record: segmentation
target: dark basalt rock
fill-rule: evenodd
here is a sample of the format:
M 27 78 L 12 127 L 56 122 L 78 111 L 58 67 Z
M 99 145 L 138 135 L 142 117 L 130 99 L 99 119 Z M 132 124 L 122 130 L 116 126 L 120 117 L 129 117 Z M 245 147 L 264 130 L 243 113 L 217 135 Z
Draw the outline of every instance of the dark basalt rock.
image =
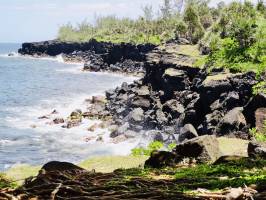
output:
M 172 151 L 174 152 L 179 156 L 183 158 L 194 158 L 196 159 L 198 163 L 214 163 L 221 155 L 221 153 L 219 147 L 219 143 L 216 137 L 207 135 L 206 136 L 202 136 L 183 142 L 185 143 L 178 144 L 174 150 Z
M 153 152 L 150 157 L 145 163 L 145 167 L 160 168 L 160 167 L 169 166 L 173 166 L 181 163 L 184 159 L 188 158 L 189 160 L 194 159 L 195 159 L 197 163 L 214 163 L 220 158 L 221 154 L 217 138 L 214 136 L 202 136 L 189 140 L 177 145 L 172 152 L 158 151 Z
M 51 172 L 60 171 L 63 172 L 61 171 L 77 170 L 84 171 L 84 169 L 75 165 L 71 163 L 65 162 L 52 161 L 44 165 L 41 169 L 42 170 L 44 170 L 46 172 Z
M 64 42 L 56 40 L 47 41 L 43 42 L 23 43 L 21 48 L 18 52 L 23 55 L 42 56 L 56 56 L 62 54 L 66 61 L 74 61 L 85 62 L 84 70 L 99 72 L 97 71 L 110 71 L 114 72 L 135 73 L 143 73 L 144 63 L 146 57 L 146 53 L 147 53 L 155 48 L 155 46 L 151 44 L 135 45 L 127 43 L 115 44 L 108 42 L 99 42 L 93 39 L 89 41 L 82 43 L 68 42 Z
M 107 116 L 112 116 L 113 123 L 119 126 L 129 123 L 129 127 L 124 131 L 145 131 L 154 129 L 160 131 L 169 136 L 169 141 L 179 136 L 183 140 L 199 135 L 224 135 L 245 138 L 249 138 L 249 128 L 255 127 L 255 113 L 257 109 L 266 107 L 266 97 L 262 94 L 253 97 L 252 88 L 257 83 L 256 74 L 252 72 L 245 73 L 233 74 L 221 68 L 214 68 L 213 70 L 193 68 L 191 57 L 184 55 L 176 55 L 167 50 L 163 50 L 152 45 L 114 44 L 92 40 L 85 43 L 67 43 L 56 41 L 51 41 L 36 43 L 27 43 L 23 44 L 20 53 L 34 55 L 49 55 L 53 56 L 62 53 L 67 57 L 82 58 L 86 63 L 84 69 L 92 71 L 107 71 L 131 73 L 145 72 L 145 77 L 129 85 L 124 83 L 119 87 L 114 90 L 106 92 L 106 100 L 98 103 L 92 101 L 93 105 L 86 112 L 72 117 L 69 121 L 67 127 L 72 127 L 79 124 L 82 117 L 95 118 L 104 118 Z M 172 50 L 179 46 L 170 42 L 165 45 Z M 111 134 L 114 137 L 125 133 L 115 131 Z M 240 107 L 244 109 L 241 112 L 237 109 Z M 183 44 L 186 41 L 178 41 Z M 189 123 L 191 128 L 186 127 Z
M 255 74 L 251 72 L 240 74 L 233 74 L 220 69 L 209 73 L 207 69 L 199 69 L 175 64 L 176 60 L 163 52 L 156 49 L 149 54 L 148 60 L 145 64 L 146 73 L 144 78 L 139 81 L 125 87 L 119 87 L 115 90 L 107 93 L 108 102 L 106 107 L 119 122 L 123 124 L 130 119 L 129 114 L 134 108 L 142 108 L 144 112 L 141 122 L 137 126 L 143 126 L 142 130 L 156 129 L 164 132 L 164 127 L 172 127 L 173 130 L 169 135 L 173 134 L 180 135 L 180 132 L 186 124 L 190 124 L 194 127 L 196 135 L 228 135 L 243 138 L 249 138 L 249 133 L 248 129 L 255 126 L 255 112 L 259 105 L 262 106 L 265 100 L 263 96 L 253 98 L 252 92 L 252 88 L 257 82 Z M 243 111 L 237 115 L 235 114 L 237 107 L 243 107 Z
M 248 146 L 248 153 L 249 157 L 253 158 L 266 159 L 266 143 L 260 142 L 250 142 Z
M 241 107 L 237 107 L 226 113 L 226 114 L 223 118 L 219 125 L 218 126 L 219 131 L 218 131 L 220 135 L 226 135 L 232 132 L 236 131 L 241 130 L 247 125 L 245 117 L 242 112 L 243 110 L 243 108 Z
M 179 140 L 179 142 L 184 142 L 182 141 L 188 140 L 193 138 L 198 137 L 198 134 L 196 130 L 192 124 L 186 124 L 185 126 L 180 129 Z
M 149 159 L 145 162 L 145 167 L 158 168 L 160 168 L 166 166 L 174 166 L 177 162 L 177 158 L 176 154 L 172 153 L 173 152 L 161 151 L 153 151 Z

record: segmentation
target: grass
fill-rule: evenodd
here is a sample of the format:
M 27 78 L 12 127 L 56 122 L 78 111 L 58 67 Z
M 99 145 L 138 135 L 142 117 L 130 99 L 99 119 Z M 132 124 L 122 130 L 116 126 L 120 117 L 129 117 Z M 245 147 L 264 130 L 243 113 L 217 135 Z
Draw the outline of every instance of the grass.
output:
M 23 184 L 24 180 L 25 179 L 32 176 L 36 176 L 41 168 L 40 166 L 32 166 L 24 164 L 22 165 L 17 165 L 11 168 L 7 171 L 5 173 L 6 177 L 11 180 L 13 180 L 19 185 Z
M 144 165 L 145 162 L 148 158 L 148 156 L 140 156 L 136 157 L 132 156 L 106 156 L 102 157 L 97 157 L 89 159 L 84 161 L 77 165 L 87 170 L 96 170 L 97 172 L 108 173 L 120 168 L 122 169 L 136 168 Z M 29 177 L 34 176 L 36 176 L 41 168 L 41 166 L 20 165 L 16 165 L 5 172 L 5 176 L 10 180 L 14 180 L 17 185 L 19 185 L 23 184 L 24 180 Z
M 186 180 L 180 183 L 180 187 L 184 190 L 194 190 L 198 188 L 205 188 L 211 190 L 217 190 L 222 189 L 228 187 L 242 187 L 245 185 L 250 186 L 248 185 L 256 184 L 258 187 L 266 185 L 266 160 L 262 160 L 252 161 L 247 159 L 243 159 L 235 162 L 233 161 L 227 164 L 211 165 L 201 165 L 191 168 L 182 169 L 177 171 L 175 175 L 176 180 Z
M 15 188 L 16 186 L 16 184 L 10 181 L 4 174 L 0 174 L 0 189 L 11 188 Z
M 199 50 L 198 45 L 180 45 L 178 49 L 178 53 L 180 54 L 189 56 L 193 58 L 197 58 L 201 57 Z
M 94 169 L 98 172 L 107 173 L 112 172 L 117 169 L 126 169 L 125 173 L 132 171 L 128 169 L 137 168 L 142 175 L 148 172 L 143 171 L 142 168 L 145 162 L 148 158 L 148 155 L 136 154 L 139 156 L 111 156 L 97 157 L 86 160 L 77 165 L 88 170 L 92 170 Z M 231 155 L 242 156 L 247 157 L 247 149 L 248 141 L 239 139 L 220 137 L 218 139 L 222 155 Z M 17 165 L 5 172 L 6 179 L 15 180 L 17 185 L 21 185 L 23 182 L 23 180 L 31 176 L 36 176 L 41 168 L 40 166 L 21 165 Z M 157 149 L 161 147 L 158 143 L 153 143 L 149 149 Z M 167 148 L 171 149 L 177 144 L 172 144 Z M 158 176 L 154 177 L 158 179 Z
M 80 166 L 88 170 L 92 170 L 94 169 L 98 172 L 108 173 L 120 168 L 126 169 L 131 168 L 135 168 L 141 166 L 143 166 L 145 162 L 148 158 L 148 156 L 136 156 L 138 157 L 130 156 L 106 156 L 104 157 L 98 157 L 87 160 L 80 163 L 79 166 Z
M 119 170 L 120 175 L 121 175 L 119 180 L 113 180 L 107 183 L 109 185 L 115 186 L 131 184 L 129 183 L 133 180 L 137 180 L 150 181 L 155 180 L 153 181 L 161 180 L 166 181 L 170 186 L 166 188 L 162 188 L 162 190 L 170 190 L 188 193 L 192 192 L 199 188 L 203 188 L 214 191 L 221 190 L 228 187 L 242 187 L 247 186 L 256 185 L 258 189 L 266 186 L 266 160 L 257 160 L 241 159 L 243 160 L 233 161 L 225 164 L 211 165 L 201 164 L 203 165 L 192 166 L 181 168 L 173 168 L 151 169 L 144 169 L 136 168 L 123 170 Z M 138 188 L 130 188 L 133 190 Z

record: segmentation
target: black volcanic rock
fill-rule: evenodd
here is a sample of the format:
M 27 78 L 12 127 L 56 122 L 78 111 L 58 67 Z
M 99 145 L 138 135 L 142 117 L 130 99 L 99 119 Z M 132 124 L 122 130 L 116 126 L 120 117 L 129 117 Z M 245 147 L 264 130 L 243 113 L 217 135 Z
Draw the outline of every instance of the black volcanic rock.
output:
M 139 72 L 143 73 L 144 67 L 144 62 L 146 58 L 146 54 L 150 51 L 156 47 L 151 44 L 134 45 L 127 43 L 115 44 L 108 42 L 99 42 L 93 39 L 89 41 L 82 43 L 68 42 L 64 42 L 57 40 L 46 41 L 42 42 L 24 43 L 23 42 L 22 47 L 18 52 L 23 55 L 42 56 L 56 56 L 62 54 L 66 61 L 74 61 L 85 62 L 84 70 L 93 71 L 108 71 L 117 72 L 134 73 Z

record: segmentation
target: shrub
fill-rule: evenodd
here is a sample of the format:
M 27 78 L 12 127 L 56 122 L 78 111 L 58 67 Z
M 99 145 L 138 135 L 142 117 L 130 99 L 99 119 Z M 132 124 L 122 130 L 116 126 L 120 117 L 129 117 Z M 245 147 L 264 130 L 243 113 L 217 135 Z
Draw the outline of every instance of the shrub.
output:
M 131 150 L 131 154 L 134 156 L 140 156 L 144 155 L 146 156 L 150 156 L 152 152 L 157 150 L 161 150 L 163 147 L 164 146 L 162 142 L 156 141 L 155 141 L 151 143 L 146 147 L 148 148 L 135 148 Z

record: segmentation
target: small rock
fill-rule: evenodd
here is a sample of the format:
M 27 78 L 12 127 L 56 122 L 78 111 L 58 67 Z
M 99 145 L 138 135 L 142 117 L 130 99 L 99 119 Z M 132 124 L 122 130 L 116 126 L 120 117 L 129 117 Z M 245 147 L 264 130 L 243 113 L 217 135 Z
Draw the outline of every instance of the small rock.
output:
M 73 119 L 79 119 L 82 115 L 82 111 L 78 109 L 74 111 L 70 114 L 70 118 Z
M 49 119 L 49 117 L 47 116 L 40 116 L 42 117 L 38 117 L 38 119 Z
M 149 100 L 142 97 L 139 97 L 133 101 L 132 104 L 134 107 L 149 108 L 151 104 Z
M 241 188 L 233 188 L 229 191 L 231 192 L 227 194 L 226 197 L 227 200 L 235 200 L 239 198 L 243 195 L 243 189 Z
M 138 97 L 139 96 L 149 96 L 150 94 L 149 87 L 147 86 L 143 86 L 137 90 Z
M 167 118 L 162 110 L 158 109 L 156 112 L 156 117 L 157 121 L 161 124 L 167 123 L 168 119 Z
M 50 162 L 46 164 L 42 167 L 42 170 L 46 171 L 44 172 L 49 172 L 60 171 L 60 172 L 72 170 L 85 171 L 85 169 L 79 167 L 71 163 L 63 162 L 54 161 Z
M 95 124 L 91 126 L 88 128 L 88 131 L 93 132 L 98 128 L 98 124 Z
M 116 130 L 113 131 L 110 135 L 111 138 L 114 138 L 118 136 L 122 135 L 128 130 L 130 126 L 128 122 L 124 123 L 122 126 L 118 127 L 118 129 L 117 127 L 113 127 L 113 128 L 117 128 Z
M 65 122 L 63 118 L 57 118 L 53 120 L 53 123 L 56 124 L 60 124 Z
M 96 141 L 99 142 L 104 142 L 104 140 L 102 136 L 99 136 Z
M 144 112 L 142 108 L 137 108 L 133 110 L 129 115 L 130 115 L 130 119 L 136 122 L 141 122 L 144 118 Z
M 175 118 L 180 116 L 180 114 L 184 113 L 185 110 L 182 104 L 179 103 L 175 100 L 174 99 L 167 101 L 163 106 L 163 111 L 166 112 L 170 113 L 174 118 L 175 116 Z
M 104 96 L 92 96 L 91 104 L 92 102 L 92 104 L 101 103 L 105 103 L 106 101 L 106 97 Z
M 57 110 L 53 110 L 51 114 L 58 114 L 58 111 Z
M 37 127 L 38 126 L 34 125 L 29 126 L 34 129 L 37 128 Z

